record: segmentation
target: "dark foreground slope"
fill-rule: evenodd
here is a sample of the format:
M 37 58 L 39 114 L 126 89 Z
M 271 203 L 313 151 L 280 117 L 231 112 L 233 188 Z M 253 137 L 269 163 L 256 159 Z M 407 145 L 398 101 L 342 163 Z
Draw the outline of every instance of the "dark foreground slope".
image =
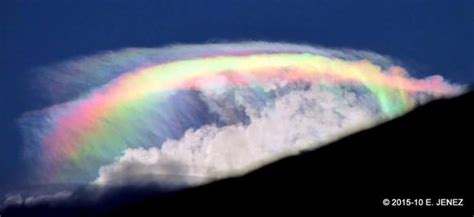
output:
M 151 194 L 147 189 L 133 190 L 119 190 L 99 202 L 87 205 L 77 204 L 59 205 L 55 207 L 40 207 L 12 209 L 3 214 L 42 216 L 52 216 L 60 211 L 61 215 L 93 215 L 142 216 L 146 215 L 161 216 L 168 214 L 218 215 L 223 216 L 235 214 L 253 215 L 257 213 L 270 214 L 292 213 L 297 214 L 308 213 L 314 216 L 321 213 L 338 214 L 343 213 L 353 215 L 372 213 L 386 214 L 442 214 L 448 216 L 458 214 L 473 215 L 473 153 L 469 148 L 474 145 L 473 107 L 474 92 L 456 98 L 436 101 L 423 106 L 404 116 L 374 128 L 358 133 L 316 150 L 282 160 L 255 171 L 242 177 L 227 179 L 204 186 L 173 193 Z M 435 206 L 439 198 L 462 199 L 462 206 Z M 392 205 L 384 206 L 382 202 L 386 197 Z M 432 206 L 426 207 L 426 199 L 431 199 Z M 127 199 L 126 203 L 116 203 L 121 198 Z M 408 199 L 413 203 L 416 199 L 418 204 L 409 204 Z M 418 206 L 421 198 L 424 206 Z

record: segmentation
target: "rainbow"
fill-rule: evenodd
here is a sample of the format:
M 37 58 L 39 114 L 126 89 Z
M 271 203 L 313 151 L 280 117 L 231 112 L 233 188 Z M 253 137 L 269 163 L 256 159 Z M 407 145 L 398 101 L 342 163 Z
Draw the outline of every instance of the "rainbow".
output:
M 350 85 L 363 87 L 374 95 L 384 116 L 390 119 L 415 107 L 417 94 L 428 94 L 436 97 L 460 92 L 458 88 L 448 84 L 439 76 L 435 76 L 421 80 L 410 78 L 405 70 L 398 66 L 391 66 L 386 69 L 365 59 L 349 60 L 305 52 L 286 52 L 283 48 L 281 52 L 274 51 L 270 53 L 258 52 L 233 54 L 228 52 L 197 56 L 187 59 L 181 59 L 142 66 L 122 73 L 105 84 L 82 95 L 76 99 L 47 109 L 47 127 L 38 133 L 36 143 L 41 144 L 40 152 L 49 157 L 42 157 L 41 165 L 49 170 L 48 179 L 55 179 L 60 176 L 66 177 L 61 171 L 77 167 L 81 171 L 97 171 L 101 159 L 112 153 L 116 155 L 128 147 L 151 146 L 159 146 L 161 141 L 155 141 L 151 145 L 149 140 L 143 141 L 146 133 L 153 133 L 155 128 L 167 127 L 155 122 L 166 118 L 166 114 L 161 113 L 169 99 L 178 91 L 201 90 L 214 91 L 232 88 L 256 88 L 272 83 L 290 84 L 295 83 L 304 83 L 334 86 L 341 85 Z M 197 115 L 192 112 L 186 115 Z M 156 121 L 156 116 L 162 118 Z

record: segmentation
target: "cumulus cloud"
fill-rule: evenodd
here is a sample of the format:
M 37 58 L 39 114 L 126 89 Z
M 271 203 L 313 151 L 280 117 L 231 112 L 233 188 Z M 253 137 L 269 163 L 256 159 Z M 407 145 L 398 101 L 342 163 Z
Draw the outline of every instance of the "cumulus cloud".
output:
M 151 182 L 189 184 L 198 184 L 231 175 L 242 174 L 281 157 L 299 153 L 300 151 L 318 147 L 355 130 L 370 126 L 382 119 L 371 95 L 350 88 L 336 91 L 329 88 L 314 85 L 307 88 L 300 88 L 290 85 L 275 89 L 280 92 L 288 92 L 276 98 L 274 102 L 270 105 L 253 104 L 249 92 L 242 90 L 234 90 L 229 93 L 204 93 L 203 97 L 209 104 L 224 96 L 233 95 L 234 101 L 230 108 L 241 108 L 249 118 L 249 124 L 236 124 L 219 127 L 215 125 L 206 125 L 197 129 L 189 129 L 180 140 L 168 140 L 160 147 L 127 149 L 116 161 L 101 168 L 98 177 L 93 183 L 101 185 L 124 185 Z M 221 115 L 226 116 L 222 109 L 216 109 Z
M 18 206 L 23 204 L 23 197 L 19 194 L 11 194 L 13 195 L 8 195 L 6 196 L 4 201 L 3 204 L 4 207 L 13 206 Z
M 69 191 L 58 191 L 58 192 L 38 194 L 34 195 L 28 195 L 28 193 L 24 193 L 27 195 L 17 194 L 7 194 L 3 203 L 3 207 L 0 208 L 6 208 L 18 206 L 25 206 L 30 207 L 40 205 L 55 205 L 61 202 L 63 202 L 70 198 L 74 194 Z
M 24 200 L 25 205 L 30 206 L 41 204 L 51 204 L 59 202 L 69 198 L 72 194 L 71 192 L 65 191 L 62 191 L 52 194 L 41 195 L 37 196 L 33 196 L 29 197 Z
M 393 118 L 411 109 L 417 103 L 457 92 L 459 87 L 448 83 L 439 76 L 423 79 L 411 78 L 403 68 L 394 64 L 391 59 L 371 52 L 346 49 L 333 49 L 284 43 L 254 42 L 193 45 L 178 45 L 161 48 L 132 48 L 83 57 L 44 68 L 37 85 L 39 92 L 53 104 L 41 110 L 26 113 L 18 120 L 25 143 L 25 155 L 32 168 L 29 180 L 36 184 L 67 183 L 95 183 L 103 185 L 156 182 L 169 185 L 188 185 L 246 172 L 276 159 L 316 147 L 387 118 Z

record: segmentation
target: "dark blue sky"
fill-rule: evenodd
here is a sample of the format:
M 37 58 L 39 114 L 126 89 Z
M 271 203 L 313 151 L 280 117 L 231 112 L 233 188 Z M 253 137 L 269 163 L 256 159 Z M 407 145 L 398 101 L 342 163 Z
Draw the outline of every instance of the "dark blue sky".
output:
M 34 95 L 31 88 L 32 69 L 81 55 L 93 54 L 98 51 L 130 47 L 153 47 L 174 43 L 201 43 L 219 41 L 259 40 L 307 43 L 331 47 L 343 47 L 368 50 L 395 57 L 417 71 L 413 74 L 419 77 L 431 74 L 441 74 L 449 80 L 460 83 L 472 83 L 474 79 L 473 67 L 474 47 L 474 1 L 446 0 L 367 1 L 337 0 L 320 1 L 314 0 L 189 0 L 147 1 L 101 0 L 87 1 L 65 0 L 29 0 L 15 1 L 5 0 L 0 3 L 0 106 L 0 189 L 15 180 L 21 179 L 23 168 L 20 156 L 22 145 L 15 121 L 23 112 L 44 107 Z

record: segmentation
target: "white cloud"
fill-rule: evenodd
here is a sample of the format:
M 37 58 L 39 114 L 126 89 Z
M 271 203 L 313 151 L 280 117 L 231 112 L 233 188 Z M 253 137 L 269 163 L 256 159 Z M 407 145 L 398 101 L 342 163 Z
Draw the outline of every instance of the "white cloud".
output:
M 277 158 L 321 145 L 357 129 L 383 119 L 372 93 L 360 92 L 368 82 L 363 80 L 355 91 L 341 85 L 328 84 L 323 81 L 308 89 L 309 83 L 289 84 L 291 79 L 269 82 L 258 78 L 258 87 L 240 88 L 230 85 L 227 76 L 219 76 L 219 83 L 214 76 L 210 81 L 206 76 L 193 90 L 183 89 L 163 93 L 164 103 L 160 93 L 153 93 L 135 102 L 114 102 L 104 115 L 89 106 L 95 104 L 93 99 L 104 99 L 111 87 L 117 84 L 123 75 L 132 75 L 142 68 L 180 60 L 197 59 L 213 56 L 232 56 L 246 54 L 267 54 L 280 53 L 313 54 L 345 61 L 363 60 L 364 64 L 368 61 L 383 73 L 403 73 L 403 69 L 395 67 L 391 59 L 371 52 L 346 49 L 332 49 L 284 43 L 253 42 L 222 44 L 178 45 L 161 48 L 131 48 L 118 51 L 111 51 L 75 59 L 41 69 L 38 87 L 42 88 L 37 92 L 43 94 L 54 104 L 44 109 L 27 113 L 18 120 L 25 142 L 25 155 L 34 171 L 32 183 L 80 183 L 89 182 L 97 176 L 97 170 L 101 167 L 99 176 L 94 183 L 107 184 L 122 184 L 155 181 L 166 184 L 187 184 L 244 172 Z M 424 96 L 392 96 L 390 92 L 379 95 L 383 108 L 394 107 L 392 113 L 397 113 L 404 97 L 420 99 Z M 455 89 L 438 77 L 428 79 L 425 83 L 440 83 L 448 89 Z M 102 166 L 122 153 L 111 165 Z M 428 99 L 433 94 L 427 88 Z M 368 85 L 377 90 L 377 85 Z M 288 70 L 281 67 L 282 73 Z
M 23 199 L 21 195 L 19 194 L 15 194 L 11 195 L 7 195 L 5 200 L 4 201 L 3 206 L 5 207 L 18 205 L 22 205 L 23 203 Z
M 213 125 L 207 125 L 195 130 L 189 129 L 180 140 L 167 140 L 161 148 L 155 147 L 147 149 L 141 148 L 129 148 L 114 162 L 100 168 L 99 176 L 93 183 L 101 185 L 121 185 L 151 182 L 156 182 L 164 184 L 198 184 L 215 179 L 244 173 L 279 158 L 298 153 L 303 150 L 318 147 L 355 130 L 370 126 L 383 118 L 377 110 L 377 105 L 371 94 L 363 92 L 340 88 L 336 90 L 314 85 L 308 89 L 286 86 L 277 90 L 286 93 L 278 96 L 272 104 L 263 106 L 255 104 L 247 100 L 253 98 L 248 96 L 249 92 L 242 90 L 231 90 L 235 100 L 231 108 L 244 107 L 246 114 L 250 119 L 248 125 L 237 124 L 220 127 Z M 206 92 L 203 98 L 210 103 L 230 93 L 218 93 Z M 217 109 L 221 116 L 225 116 L 225 112 Z
M 52 193 L 44 193 L 33 195 L 27 193 L 24 196 L 24 193 L 14 194 L 7 194 L 3 203 L 3 207 L 0 208 L 6 208 L 14 206 L 26 206 L 47 205 L 51 205 L 59 203 L 57 202 L 62 202 L 67 200 L 72 196 L 72 192 L 68 191 L 59 191 Z
M 31 196 L 25 199 L 24 202 L 26 206 L 33 206 L 39 204 L 51 204 L 66 200 L 67 199 L 72 195 L 72 193 L 68 191 L 62 191 L 52 194 L 47 194 L 36 196 Z

